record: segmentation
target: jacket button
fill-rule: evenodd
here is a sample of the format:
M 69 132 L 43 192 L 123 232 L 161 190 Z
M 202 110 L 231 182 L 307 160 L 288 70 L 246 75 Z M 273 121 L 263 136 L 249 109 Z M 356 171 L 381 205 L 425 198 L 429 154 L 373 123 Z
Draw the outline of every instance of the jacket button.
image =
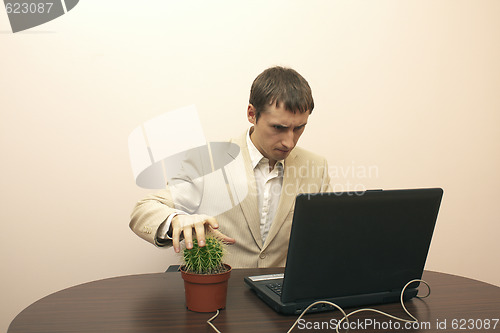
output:
M 266 258 L 266 254 L 264 253 L 262 253 L 259 255 L 260 259 L 265 259 Z

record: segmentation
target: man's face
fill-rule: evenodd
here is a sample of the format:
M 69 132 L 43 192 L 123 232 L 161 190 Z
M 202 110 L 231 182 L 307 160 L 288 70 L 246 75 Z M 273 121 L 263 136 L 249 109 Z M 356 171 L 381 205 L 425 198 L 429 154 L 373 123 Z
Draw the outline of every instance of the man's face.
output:
M 248 121 L 254 125 L 253 131 L 251 134 L 251 139 L 253 143 L 263 156 L 269 159 L 271 167 L 278 160 L 285 159 L 296 145 L 305 128 L 310 112 L 308 111 L 304 113 L 287 111 L 282 104 L 278 107 L 271 105 L 267 107 L 265 111 L 261 113 L 258 121 L 256 121 L 255 112 L 255 108 L 250 104 L 247 111 Z

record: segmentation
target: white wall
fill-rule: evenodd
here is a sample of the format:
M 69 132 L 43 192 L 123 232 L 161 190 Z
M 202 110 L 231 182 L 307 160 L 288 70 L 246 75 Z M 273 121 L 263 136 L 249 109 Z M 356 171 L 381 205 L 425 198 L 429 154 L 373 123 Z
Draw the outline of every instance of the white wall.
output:
M 136 237 L 128 228 L 129 214 L 135 202 L 148 192 L 134 185 L 128 158 L 127 137 L 131 130 L 149 118 L 181 106 L 196 103 L 208 140 L 222 140 L 242 133 L 248 126 L 245 115 L 250 83 L 261 70 L 276 64 L 290 66 L 302 73 L 313 87 L 316 106 L 300 145 L 325 155 L 334 171 L 350 174 L 332 178 L 336 186 L 364 186 L 368 188 L 444 187 L 445 194 L 426 268 L 461 275 L 500 285 L 499 244 L 500 130 L 500 26 L 498 1 L 205 1 L 111 1 L 85 0 L 63 17 L 23 33 L 12 34 L 5 11 L 0 9 L 0 195 L 1 301 L 0 330 L 5 330 L 17 313 L 36 300 L 55 291 L 84 282 L 119 275 L 162 271 L 177 260 L 171 250 L 160 250 Z M 351 172 L 371 167 L 377 171 L 365 176 Z

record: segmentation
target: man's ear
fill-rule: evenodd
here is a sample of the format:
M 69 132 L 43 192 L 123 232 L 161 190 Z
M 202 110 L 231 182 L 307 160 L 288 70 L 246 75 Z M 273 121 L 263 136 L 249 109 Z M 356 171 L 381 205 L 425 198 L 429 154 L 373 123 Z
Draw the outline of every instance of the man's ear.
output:
M 249 104 L 247 110 L 247 118 L 249 122 L 255 125 L 256 123 L 256 111 L 255 107 L 251 104 Z

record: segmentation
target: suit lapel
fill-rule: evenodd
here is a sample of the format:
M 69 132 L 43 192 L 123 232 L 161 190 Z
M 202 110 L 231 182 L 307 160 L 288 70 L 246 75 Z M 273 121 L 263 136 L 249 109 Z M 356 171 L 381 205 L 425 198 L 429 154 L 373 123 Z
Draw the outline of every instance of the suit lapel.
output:
M 239 204 L 252 235 L 259 248 L 262 248 L 262 240 L 260 232 L 260 224 L 256 183 L 253 169 L 246 142 L 246 132 L 244 136 L 233 141 L 241 147 L 240 153 L 243 159 L 248 189 L 247 196 L 243 197 L 237 195 Z M 235 179 L 232 177 L 235 182 L 241 182 L 241 179 Z
M 300 179 L 292 170 L 297 171 L 296 160 L 296 154 L 292 151 L 285 161 L 284 166 L 285 164 L 281 194 L 276 214 L 272 223 L 270 230 L 263 248 L 265 250 L 272 240 L 276 237 L 293 205 L 300 185 Z

